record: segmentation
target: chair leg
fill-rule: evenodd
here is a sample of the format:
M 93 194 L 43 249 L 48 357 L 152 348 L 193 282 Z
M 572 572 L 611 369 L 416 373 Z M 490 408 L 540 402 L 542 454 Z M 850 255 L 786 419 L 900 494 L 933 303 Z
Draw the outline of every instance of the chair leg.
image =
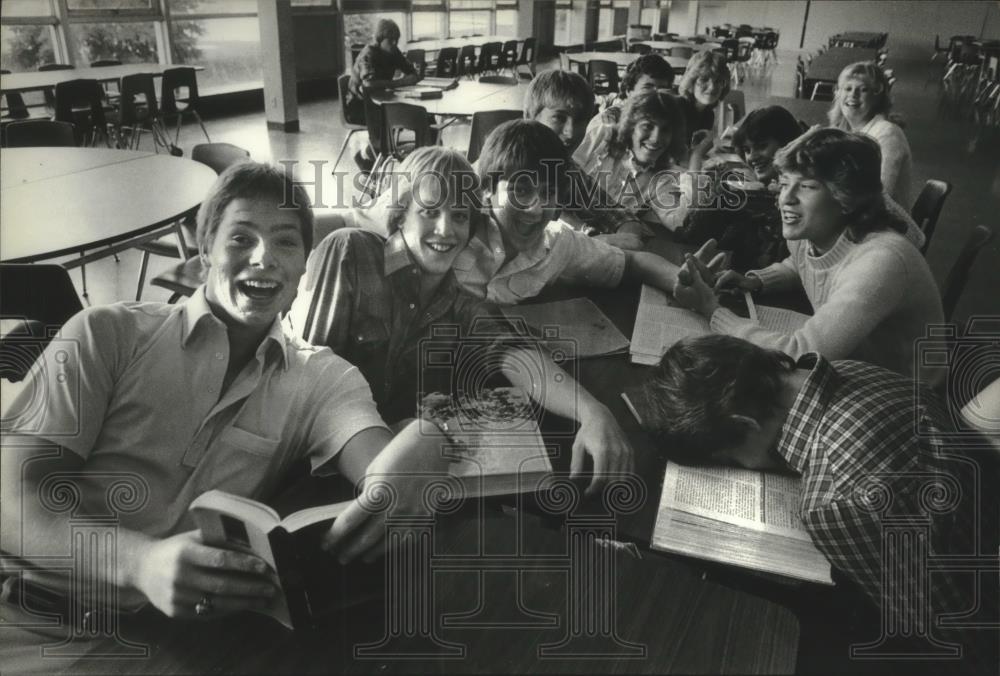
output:
M 147 271 L 150 254 L 148 251 L 143 251 L 138 278 L 136 293 L 136 302 L 141 301 L 142 292 L 144 287 L 145 279 Z
M 80 267 L 82 287 L 82 291 L 81 296 L 89 299 L 87 284 L 85 267 L 85 263 L 81 263 Z M 85 252 L 81 251 L 80 254 L 81 258 L 85 256 Z
M 202 131 L 206 138 L 207 142 L 211 143 L 210 137 L 205 127 L 199 114 L 196 110 L 192 110 L 192 112 L 200 126 Z
M 360 130 L 354 129 L 350 129 L 345 137 L 341 147 L 334 164 L 332 172 L 334 174 L 336 174 L 336 170 L 339 164 L 352 136 L 355 132 Z

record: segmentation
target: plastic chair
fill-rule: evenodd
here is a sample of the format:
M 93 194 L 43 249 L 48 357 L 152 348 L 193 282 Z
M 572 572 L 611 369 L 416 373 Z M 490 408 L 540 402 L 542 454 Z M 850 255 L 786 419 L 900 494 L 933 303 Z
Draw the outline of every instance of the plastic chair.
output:
M 200 100 L 199 96 L 196 72 L 194 68 L 188 67 L 180 67 L 164 70 L 162 78 L 161 112 L 165 122 L 172 116 L 176 117 L 177 123 L 174 144 L 178 142 L 182 122 L 184 114 L 192 114 L 199 124 L 208 142 L 212 143 L 210 137 L 203 123 L 198 110 Z M 178 96 L 178 90 L 182 90 L 182 96 Z
M 945 201 L 952 189 L 952 184 L 946 181 L 931 179 L 926 181 L 911 209 L 911 216 L 925 236 L 925 242 L 920 253 L 926 254 L 936 227 L 937 222 Z
M 68 123 L 50 120 L 37 119 L 12 122 L 4 128 L 4 146 L 8 148 L 35 147 L 72 147 L 76 145 L 75 133 L 73 125 Z
M 103 90 L 96 79 L 76 79 L 56 84 L 55 90 L 55 120 L 72 124 L 76 131 L 78 145 L 93 145 L 101 135 L 108 142 L 107 125 L 103 102 Z
M 151 280 L 151 285 L 168 289 L 174 294 L 169 302 L 175 302 L 179 295 L 190 295 L 204 279 L 196 243 L 192 236 L 194 225 L 193 218 L 189 217 L 175 223 L 173 233 L 136 247 L 143 251 L 135 300 L 140 300 L 150 255 L 187 259 L 185 261 Z M 244 149 L 229 143 L 197 144 L 192 150 L 191 159 L 207 166 L 220 173 L 230 166 L 249 159 L 250 153 Z M 190 289 L 189 293 L 180 293 L 181 289 Z
M 149 74 L 136 74 L 122 77 L 120 85 L 120 99 L 116 129 L 118 148 L 138 149 L 142 131 L 148 131 L 152 134 L 155 150 L 160 146 L 169 149 L 169 142 L 164 131 L 161 127 L 153 77 Z M 130 131 L 127 140 L 124 133 L 125 128 Z
M 501 51 L 501 57 L 500 70 L 510 70 L 513 76 L 517 76 L 516 70 L 518 55 L 517 40 L 509 40 L 503 43 Z
M 942 302 L 945 322 L 951 320 L 954 310 L 963 293 L 972 267 L 981 250 L 992 240 L 994 233 L 992 229 L 984 225 L 977 225 L 970 234 L 951 269 L 942 288 Z
M 652 51 L 652 47 L 646 44 L 638 43 L 634 43 L 629 46 L 628 53 L 636 53 L 642 55 L 650 54 Z
M 724 123 L 726 106 L 731 107 L 733 111 L 732 123 L 737 123 L 745 116 L 746 108 L 744 92 L 740 90 L 731 89 L 727 94 L 722 101 L 720 120 L 720 124 Z
M 388 102 L 381 105 L 384 117 L 387 147 L 389 154 L 397 160 L 402 160 L 414 149 L 430 145 L 432 141 L 430 125 L 426 109 L 418 105 L 399 102 Z M 401 143 L 401 131 L 409 131 L 413 133 L 413 142 L 411 148 L 409 143 Z
M 425 77 L 427 68 L 426 63 L 426 52 L 422 49 L 411 49 L 406 52 L 405 57 L 415 68 L 421 80 Z
M 435 69 L 435 76 L 440 77 L 456 77 L 458 74 L 458 49 L 454 47 L 447 47 L 439 51 Z
M 73 66 L 69 64 L 53 63 L 49 63 L 38 66 L 38 72 L 44 72 L 64 70 L 74 70 Z M 55 95 L 53 87 L 47 87 L 43 89 L 43 96 L 46 106 L 51 109 L 55 109 Z
M 0 288 L 4 289 L 0 297 L 0 318 L 21 320 L 23 329 L 13 331 L 0 337 L 0 376 L 12 382 L 21 381 L 57 331 L 74 315 L 84 309 L 67 270 L 61 266 L 52 264 L 1 264 L 0 269 Z
M 537 64 L 537 39 L 534 37 L 528 37 L 523 43 L 520 55 L 514 68 L 520 77 L 524 75 L 520 73 L 520 67 L 524 66 L 528 68 L 531 77 L 535 76 Z
M 478 158 L 485 140 L 496 127 L 505 122 L 523 118 L 523 112 L 518 110 L 495 110 L 475 112 L 472 117 L 469 147 L 467 153 L 467 157 L 470 163 L 475 162 Z
M 500 42 L 489 42 L 482 45 L 476 67 L 476 73 L 493 72 L 497 72 L 501 69 L 503 44 Z
M 616 63 L 612 61 L 600 60 L 590 60 L 588 70 L 588 81 L 592 89 L 596 95 L 604 96 L 617 93 L 619 89 L 619 81 L 618 68 Z
M 338 77 L 338 88 L 341 104 L 340 109 L 341 113 L 342 127 L 348 131 L 342 144 L 333 167 L 334 174 L 338 166 L 353 134 L 368 129 L 363 118 L 355 118 L 348 109 L 346 103 L 348 95 L 348 88 L 351 74 L 344 74 Z
M 26 105 L 20 92 L 3 92 L 2 97 L 6 111 L 2 116 L 2 120 L 17 120 L 29 118 L 30 114 Z M 10 71 L 6 69 L 0 69 L 0 74 L 10 74 Z
M 810 100 L 817 101 L 831 101 L 834 99 L 836 83 L 827 81 L 818 81 L 813 84 L 812 93 L 811 91 Z
M 457 62 L 457 76 L 466 76 L 470 78 L 475 75 L 477 67 L 477 60 L 474 45 L 464 45 L 458 53 Z

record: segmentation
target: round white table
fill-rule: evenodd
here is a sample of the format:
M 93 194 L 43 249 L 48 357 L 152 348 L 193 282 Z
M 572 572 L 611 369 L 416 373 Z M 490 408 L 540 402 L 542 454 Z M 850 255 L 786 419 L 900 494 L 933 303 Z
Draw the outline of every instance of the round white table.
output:
M 28 263 L 99 249 L 101 257 L 132 246 L 144 237 L 152 236 L 199 205 L 216 178 L 215 170 L 193 160 L 144 152 L 89 148 L 6 148 L 0 156 L 0 261 Z M 73 267 L 88 259 L 83 258 L 67 263 L 65 267 Z

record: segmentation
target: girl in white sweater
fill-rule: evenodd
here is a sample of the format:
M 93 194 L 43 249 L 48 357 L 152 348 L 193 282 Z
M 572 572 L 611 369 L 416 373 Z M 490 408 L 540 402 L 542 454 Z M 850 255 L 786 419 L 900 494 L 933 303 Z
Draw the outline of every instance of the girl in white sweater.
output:
M 828 114 L 830 126 L 867 135 L 875 139 L 881 149 L 882 157 L 880 175 L 885 191 L 898 203 L 906 209 L 912 207 L 912 161 L 910 148 L 898 117 L 890 113 L 891 101 L 888 80 L 880 67 L 874 62 L 858 62 L 845 67 L 839 77 L 834 101 Z
M 887 209 L 879 176 L 879 152 L 876 142 L 865 136 L 828 128 L 810 131 L 781 150 L 774 159 L 780 173 L 780 207 L 783 237 L 788 241 L 790 256 L 783 261 L 744 276 L 730 270 L 714 278 L 698 260 L 691 258 L 674 293 L 678 301 L 708 318 L 713 331 L 742 337 L 763 347 L 779 349 L 796 358 L 808 352 L 817 352 L 830 359 L 852 358 L 870 362 L 907 375 L 918 375 L 934 380 L 939 372 L 914 369 L 914 341 L 926 334 L 927 325 L 943 323 L 940 294 L 925 260 L 906 234 L 909 225 L 896 210 Z M 720 307 L 712 282 L 717 290 L 733 286 L 757 292 L 803 287 L 815 313 L 800 329 L 790 333 L 771 331 Z

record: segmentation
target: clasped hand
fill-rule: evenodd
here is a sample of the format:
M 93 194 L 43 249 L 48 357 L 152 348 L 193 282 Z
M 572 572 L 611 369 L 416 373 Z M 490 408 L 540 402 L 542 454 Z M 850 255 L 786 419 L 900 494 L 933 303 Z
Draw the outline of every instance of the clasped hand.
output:
M 713 239 L 707 242 L 694 254 L 686 254 L 685 261 L 678 273 L 678 280 L 674 290 L 674 297 L 683 306 L 709 318 L 719 306 L 718 297 L 720 293 L 737 292 L 744 290 L 760 290 L 759 280 L 747 277 L 733 270 L 728 268 L 728 255 L 723 252 L 717 252 L 717 242 Z

